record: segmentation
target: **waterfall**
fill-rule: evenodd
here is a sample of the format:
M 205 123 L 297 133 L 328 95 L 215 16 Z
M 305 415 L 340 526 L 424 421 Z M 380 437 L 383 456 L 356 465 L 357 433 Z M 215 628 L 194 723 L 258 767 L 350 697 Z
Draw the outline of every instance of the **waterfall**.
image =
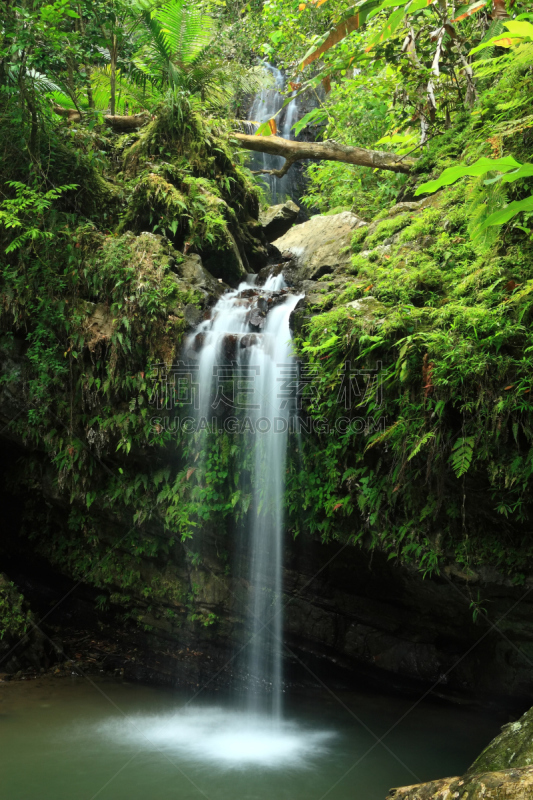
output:
M 198 408 L 198 418 L 210 419 L 219 402 L 219 370 L 232 371 L 234 379 L 246 382 L 247 403 L 237 402 L 245 430 L 254 436 L 254 460 L 253 481 L 245 534 L 248 563 L 239 578 L 250 587 L 244 615 L 247 621 L 246 671 L 249 677 L 248 711 L 268 711 L 273 721 L 281 719 L 282 671 L 282 591 L 283 511 L 287 444 L 291 399 L 280 391 L 295 365 L 291 352 L 289 318 L 301 296 L 290 294 L 281 275 L 269 277 L 261 289 L 246 282 L 221 297 L 214 308 L 210 319 L 202 322 L 186 343 L 187 354 L 197 357 L 199 390 L 205 389 Z M 208 438 L 204 438 L 200 448 L 205 447 Z
M 270 64 L 265 63 L 265 68 L 273 76 L 275 84 L 273 88 L 263 90 L 256 95 L 249 113 L 250 120 L 256 123 L 262 123 L 273 117 L 282 107 L 287 98 L 280 93 L 285 89 L 285 78 L 283 73 Z M 294 180 L 293 174 L 289 172 L 280 179 L 270 175 L 265 175 L 263 179 L 268 183 L 272 204 L 280 203 L 292 195 Z M 298 118 L 298 101 L 294 99 L 276 119 L 279 135 L 287 139 L 294 139 L 292 128 Z M 284 162 L 282 157 L 258 153 L 254 153 L 250 158 L 250 169 L 280 169 Z

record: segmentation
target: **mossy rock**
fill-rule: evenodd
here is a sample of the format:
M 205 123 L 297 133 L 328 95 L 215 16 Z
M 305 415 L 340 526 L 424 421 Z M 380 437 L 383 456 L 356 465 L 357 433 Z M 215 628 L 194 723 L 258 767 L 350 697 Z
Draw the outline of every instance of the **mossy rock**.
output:
M 528 767 L 533 765 L 533 708 L 528 711 L 517 721 L 506 724 L 502 727 L 502 731 L 487 747 L 470 767 L 467 774 L 474 774 L 486 771 L 494 771 L 520 767 Z

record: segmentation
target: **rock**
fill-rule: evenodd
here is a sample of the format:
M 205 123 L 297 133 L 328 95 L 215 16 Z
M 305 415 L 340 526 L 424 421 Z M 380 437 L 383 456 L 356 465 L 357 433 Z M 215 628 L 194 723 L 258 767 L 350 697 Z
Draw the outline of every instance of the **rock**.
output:
M 351 308 L 354 312 L 363 316 L 365 320 L 374 322 L 377 315 L 383 315 L 386 311 L 386 306 L 382 303 L 372 296 L 368 296 L 346 303 L 347 307 Z
M 87 315 L 85 321 L 85 332 L 87 345 L 92 352 L 100 342 L 108 341 L 111 337 L 114 329 L 114 319 L 107 305 L 101 303 L 95 304 L 87 302 Z
M 193 305 L 186 305 L 183 310 L 183 316 L 189 328 L 195 328 L 202 321 L 203 317 L 203 313 L 200 309 Z
M 506 724 L 502 727 L 502 731 L 485 749 L 468 770 L 467 774 L 475 774 L 486 771 L 496 771 L 519 767 L 528 767 L 533 766 L 533 708 L 528 711 L 517 721 Z
M 195 254 L 188 254 L 184 259 L 177 267 L 177 271 L 180 278 L 185 282 L 202 293 L 206 302 L 211 299 L 216 299 L 228 288 L 227 284 L 221 283 L 203 266 L 200 256 Z
M 458 777 L 441 779 L 427 783 L 394 789 L 388 795 L 387 800 L 516 800 L 527 800 L 533 796 L 533 767 L 519 769 L 512 769 L 503 771 L 484 773 L 469 777 L 462 778 Z
M 228 230 L 227 234 L 228 238 L 226 247 L 218 246 L 215 253 L 206 260 L 206 266 L 215 278 L 219 278 L 228 284 L 233 287 L 237 287 L 239 283 L 245 280 L 248 274 L 248 271 L 245 266 L 236 241 L 232 234 Z
M 300 209 L 291 199 L 285 202 L 286 203 L 271 206 L 266 210 L 260 213 L 259 219 L 267 239 L 272 242 L 281 237 L 291 228 L 299 213 Z
M 487 747 L 463 776 L 437 780 L 422 784 L 392 789 L 387 800 L 443 800 L 443 798 L 456 798 L 472 800 L 524 800 L 533 796 L 533 707 L 517 721 L 504 725 L 501 732 Z
M 295 261 L 298 280 L 317 280 L 321 277 L 347 265 L 350 261 L 351 255 L 350 245 L 353 232 L 367 223 L 351 212 L 343 212 L 337 215 L 323 216 L 316 216 L 306 222 L 296 226 L 283 236 L 275 241 L 274 245 L 285 255 L 285 251 L 291 254 Z

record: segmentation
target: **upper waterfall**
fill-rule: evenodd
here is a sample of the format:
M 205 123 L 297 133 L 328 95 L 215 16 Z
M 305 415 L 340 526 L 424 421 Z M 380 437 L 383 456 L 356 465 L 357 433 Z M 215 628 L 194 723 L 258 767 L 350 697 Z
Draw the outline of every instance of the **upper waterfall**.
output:
M 282 108 L 288 96 L 281 93 L 286 89 L 286 79 L 282 72 L 270 64 L 265 62 L 264 67 L 273 76 L 274 84 L 273 88 L 264 89 L 255 95 L 249 114 L 250 121 L 261 124 L 275 116 Z M 295 193 L 295 181 L 294 172 L 289 172 L 280 179 L 270 175 L 262 176 L 269 187 L 270 197 L 272 204 L 280 203 L 288 197 L 296 200 Z M 290 103 L 286 107 L 276 119 L 279 136 L 288 139 L 295 139 L 292 128 L 300 116 L 297 98 Z M 280 169 L 284 162 L 283 157 L 257 153 L 250 156 L 250 168 L 255 169 Z

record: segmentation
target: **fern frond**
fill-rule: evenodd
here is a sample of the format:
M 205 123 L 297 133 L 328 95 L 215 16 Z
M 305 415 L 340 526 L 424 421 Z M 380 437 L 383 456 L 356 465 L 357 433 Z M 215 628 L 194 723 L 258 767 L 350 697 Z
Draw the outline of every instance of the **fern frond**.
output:
M 459 438 L 453 448 L 450 460 L 452 467 L 457 478 L 462 477 L 468 470 L 472 461 L 474 451 L 475 437 L 466 437 L 464 438 Z
M 140 85 L 123 74 L 121 70 L 116 70 L 116 113 L 133 113 L 145 110 L 148 107 L 153 107 L 161 98 L 160 93 L 147 81 L 144 85 Z M 91 86 L 96 110 L 104 111 L 108 107 L 110 95 L 110 66 L 93 70 L 91 77 Z
M 503 32 L 504 28 L 503 20 L 496 19 L 491 22 L 487 31 L 480 44 L 483 44 Z M 480 60 L 484 60 L 491 59 L 494 52 L 495 46 L 493 45 L 482 50 L 480 56 Z

